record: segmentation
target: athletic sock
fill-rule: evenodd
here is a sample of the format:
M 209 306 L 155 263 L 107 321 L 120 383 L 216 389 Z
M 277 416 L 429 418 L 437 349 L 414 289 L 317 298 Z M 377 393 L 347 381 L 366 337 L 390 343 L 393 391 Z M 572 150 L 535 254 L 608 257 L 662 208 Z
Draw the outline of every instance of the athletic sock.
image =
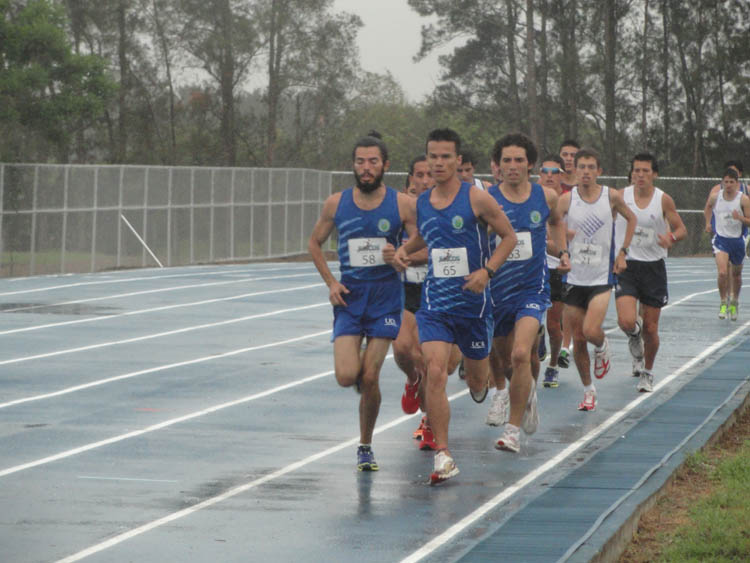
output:
M 584 391 L 586 392 L 593 391 L 595 392 L 596 390 L 594 385 L 593 383 L 587 386 L 584 386 Z

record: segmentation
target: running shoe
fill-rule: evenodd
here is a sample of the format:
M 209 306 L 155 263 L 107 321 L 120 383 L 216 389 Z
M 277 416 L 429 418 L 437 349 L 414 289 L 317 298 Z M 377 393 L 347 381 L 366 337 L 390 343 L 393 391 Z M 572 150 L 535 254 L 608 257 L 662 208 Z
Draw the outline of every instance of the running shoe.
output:
M 547 356 L 547 350 L 545 334 L 545 329 L 544 325 L 540 325 L 539 337 L 538 354 L 540 362 L 546 361 Z
M 475 392 L 469 388 L 472 399 L 477 403 L 482 403 L 485 399 L 488 393 L 489 387 L 489 377 L 484 387 L 479 391 Z
M 434 461 L 434 470 L 430 477 L 430 484 L 433 485 L 443 482 L 459 474 L 459 470 L 450 454 L 445 450 L 441 450 L 436 453 Z
M 465 371 L 464 360 L 462 356 L 458 368 L 458 375 L 460 379 L 465 380 Z
M 374 457 L 374 454 L 370 446 L 359 446 L 357 452 L 357 460 L 358 458 L 357 469 L 360 471 L 378 471 L 379 467 Z
M 594 411 L 596 408 L 596 404 L 597 400 L 596 395 L 596 390 L 590 391 L 585 391 L 583 400 L 578 406 L 578 411 Z
M 539 415 L 537 401 L 536 383 L 534 384 L 529 397 L 526 408 L 524 412 L 521 424 L 521 427 L 528 436 L 535 433 L 539 424 Z
M 413 438 L 417 440 L 421 440 L 423 436 L 423 432 L 425 427 L 426 427 L 425 420 L 426 422 L 426 416 L 422 416 L 420 423 L 420 424 L 417 429 L 413 432 Z
M 640 374 L 638 383 L 636 389 L 640 392 L 653 392 L 653 375 L 649 372 L 644 370 Z
M 718 317 L 720 319 L 726 319 L 727 315 L 727 305 L 724 303 L 722 303 L 719 310 Z
M 430 426 L 425 426 L 422 435 L 422 439 L 419 445 L 419 450 L 437 450 L 437 445 L 435 441 L 433 433 Z
M 504 424 L 508 421 L 509 413 L 509 395 L 507 389 L 503 389 L 494 393 L 489 411 L 486 420 L 486 424 L 492 426 L 499 426 Z
M 501 450 L 517 453 L 520 449 L 520 429 L 511 425 L 507 425 L 503 433 L 496 443 L 494 448 Z
M 419 378 L 413 385 L 408 382 L 405 385 L 405 389 L 401 399 L 401 404 L 403 412 L 407 414 L 412 414 L 419 410 L 420 402 L 418 391 L 419 391 Z
M 643 334 L 642 336 L 643 325 L 641 317 L 638 317 L 636 324 L 638 331 L 637 336 L 628 335 L 628 341 L 629 351 L 633 360 L 633 369 L 635 375 L 636 367 L 636 362 L 642 363 L 644 355 Z M 639 373 L 643 369 L 642 366 L 638 370 Z
M 607 340 L 606 335 L 601 349 L 595 349 L 594 353 L 595 357 L 594 368 L 594 374 L 597 379 L 601 379 L 609 372 L 611 361 L 608 339 Z
M 729 316 L 731 321 L 737 321 L 738 315 L 738 309 L 737 304 L 733 303 L 729 305 Z
M 559 385 L 558 381 L 558 377 L 559 373 L 558 369 L 548 366 L 545 371 L 543 385 L 546 388 L 555 388 Z
M 559 353 L 557 365 L 561 368 L 566 369 L 570 366 L 570 352 L 567 348 L 562 348 Z

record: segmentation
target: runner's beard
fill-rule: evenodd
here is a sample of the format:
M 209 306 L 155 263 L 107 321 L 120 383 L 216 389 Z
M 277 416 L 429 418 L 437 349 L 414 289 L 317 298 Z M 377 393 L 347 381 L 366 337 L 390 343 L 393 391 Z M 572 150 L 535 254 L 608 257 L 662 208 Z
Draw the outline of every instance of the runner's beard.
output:
M 370 193 L 376 190 L 381 184 L 384 176 L 384 172 L 374 178 L 373 182 L 364 182 L 358 174 L 354 172 L 357 187 L 365 193 Z

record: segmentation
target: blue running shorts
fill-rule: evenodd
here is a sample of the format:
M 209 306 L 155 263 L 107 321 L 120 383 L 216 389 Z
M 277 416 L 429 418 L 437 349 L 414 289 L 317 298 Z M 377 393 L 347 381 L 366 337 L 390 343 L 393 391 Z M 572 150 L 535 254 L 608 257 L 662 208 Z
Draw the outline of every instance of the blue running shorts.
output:
M 353 280 L 341 281 L 351 293 L 342 295 L 348 306 L 335 306 L 333 310 L 334 316 L 332 341 L 343 335 L 362 335 L 372 338 L 380 338 L 395 339 L 399 332 L 404 299 L 402 282 L 395 276 L 391 279 L 364 282 Z
M 430 311 L 420 308 L 416 314 L 420 343 L 432 341 L 440 341 L 457 344 L 464 356 L 471 359 L 480 360 L 486 358 L 490 351 L 492 335 L 492 315 L 486 315 L 480 318 L 472 317 L 463 317 L 444 312 Z
M 508 335 L 514 328 L 516 322 L 523 317 L 533 317 L 542 325 L 546 309 L 550 306 L 549 298 L 546 294 L 532 293 L 534 294 L 521 295 L 511 301 L 493 309 L 494 325 L 493 337 L 503 337 Z
M 732 238 L 723 237 L 717 234 L 712 238 L 712 245 L 714 254 L 720 251 L 728 254 L 730 262 L 734 265 L 742 265 L 745 257 L 745 243 L 742 237 Z

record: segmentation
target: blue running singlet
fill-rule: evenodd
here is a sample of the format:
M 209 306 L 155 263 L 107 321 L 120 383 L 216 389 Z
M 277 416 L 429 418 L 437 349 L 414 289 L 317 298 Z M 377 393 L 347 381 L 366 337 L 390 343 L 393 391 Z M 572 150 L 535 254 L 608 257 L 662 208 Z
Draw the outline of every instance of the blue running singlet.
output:
M 532 182 L 530 195 L 525 202 L 518 203 L 508 200 L 502 193 L 498 185 L 491 186 L 487 191 L 501 205 L 517 236 L 518 242 L 511 253 L 490 282 L 491 295 L 494 306 L 501 306 L 516 299 L 520 296 L 535 293 L 549 295 L 549 276 L 546 257 L 547 234 L 546 225 L 550 212 L 542 186 Z M 492 233 L 490 242 L 493 252 L 498 242 L 496 235 Z
M 398 274 L 392 266 L 385 264 L 382 258 L 382 247 L 388 242 L 397 247 L 402 226 L 397 199 L 397 191 L 386 186 L 386 194 L 381 204 L 373 210 L 362 210 L 353 201 L 353 187 L 343 191 L 334 219 L 338 234 L 338 254 L 340 263 L 341 281 L 352 280 L 368 281 L 392 278 L 398 279 Z
M 440 210 L 434 208 L 429 199 L 434 187 L 420 195 L 417 202 L 417 222 L 419 233 L 427 244 L 429 253 L 427 275 L 423 288 L 421 308 L 428 311 L 444 312 L 463 317 L 477 318 L 491 313 L 489 298 L 489 287 L 479 294 L 462 289 L 468 274 L 483 267 L 491 254 L 486 224 L 476 217 L 471 206 L 470 197 L 471 184 L 462 182 L 458 192 L 451 204 Z

